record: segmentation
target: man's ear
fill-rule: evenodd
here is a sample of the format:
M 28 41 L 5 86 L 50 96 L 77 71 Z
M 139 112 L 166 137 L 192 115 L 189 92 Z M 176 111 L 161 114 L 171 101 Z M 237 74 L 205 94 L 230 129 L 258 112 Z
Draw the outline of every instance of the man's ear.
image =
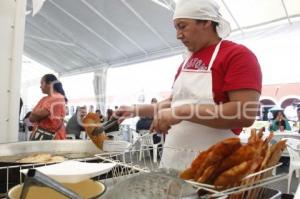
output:
M 211 27 L 212 25 L 212 21 L 208 20 L 204 22 L 204 28 L 207 29 Z

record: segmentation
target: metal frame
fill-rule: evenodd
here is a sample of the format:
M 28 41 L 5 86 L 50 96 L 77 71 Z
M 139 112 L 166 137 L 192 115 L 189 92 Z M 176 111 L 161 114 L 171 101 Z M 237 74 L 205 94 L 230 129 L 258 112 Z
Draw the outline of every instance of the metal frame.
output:
M 260 189 L 254 190 L 255 189 L 279 181 L 287 179 L 287 174 L 276 175 L 262 179 L 257 180 L 257 177 L 271 171 L 275 169 L 281 165 L 281 162 L 279 164 L 261 171 L 251 174 L 245 177 L 243 181 L 247 182 L 232 188 L 228 188 L 222 191 L 218 190 L 212 185 L 200 183 L 193 181 L 188 180 L 187 182 L 191 184 L 199 190 L 204 190 L 210 193 L 203 198 L 213 198 L 224 199 L 234 194 L 242 194 L 243 199 L 249 199 L 250 192 L 248 195 L 245 192 L 253 190 L 259 197 L 262 192 Z M 113 153 L 105 153 L 94 155 L 105 162 L 109 162 L 116 163 L 117 166 L 121 166 L 123 169 L 114 169 L 113 184 L 115 184 L 123 180 L 124 180 L 124 176 L 130 176 L 137 173 L 146 173 L 157 170 L 160 164 L 152 161 L 151 154 L 149 158 L 144 155 L 141 161 L 138 160 L 139 156 L 138 157 L 139 150 L 133 148 L 125 152 Z M 143 149 L 143 153 L 149 152 L 149 149 Z M 179 150 L 181 149 L 171 148 L 167 147 L 170 149 L 175 150 Z M 112 179 L 104 179 L 104 182 L 109 181 Z
M 26 49 L 26 48 L 35 53 L 40 55 L 40 57 L 44 57 L 42 58 L 49 60 L 53 63 L 55 64 L 51 65 L 51 67 L 49 66 L 51 68 L 59 68 L 58 72 L 59 71 L 67 71 L 65 67 L 64 66 L 60 66 L 60 64 L 56 62 L 56 60 L 52 58 L 47 56 L 41 52 L 40 52 L 36 50 L 31 47 L 27 46 L 26 45 L 24 49 Z
M 12 169 L 19 169 L 19 171 L 26 168 L 27 169 L 31 168 L 33 169 L 38 167 L 50 165 L 55 164 L 57 163 L 48 163 L 50 164 L 44 163 L 35 163 L 33 164 L 23 164 L 10 166 L 4 167 L 0 167 L 0 171 L 6 171 L 6 189 L 7 193 L 9 190 L 9 186 L 11 182 L 10 183 L 9 176 Z M 97 157 L 92 157 L 88 158 L 74 159 L 74 160 L 83 162 L 92 161 L 101 160 Z M 20 171 L 19 179 L 19 183 L 20 185 L 23 181 L 24 183 L 24 177 L 23 177 L 21 172 Z
M 58 44 L 68 46 L 75 46 L 75 44 L 73 43 L 65 42 L 63 41 L 50 39 L 37 36 L 32 35 L 28 35 L 24 37 L 30 38 L 36 40 L 38 40 L 46 42 Z
M 151 0 L 152 2 L 168 10 L 171 10 L 169 5 L 168 4 L 165 0 L 162 1 L 165 3 L 163 3 L 159 0 Z
M 107 60 L 100 59 L 97 55 L 88 49 L 86 48 L 76 41 L 74 41 L 74 39 L 70 36 L 65 33 L 65 31 L 63 31 L 58 27 L 55 24 L 51 19 L 47 17 L 43 14 L 41 12 L 37 14 L 42 17 L 44 18 L 42 19 L 44 19 L 49 23 L 50 23 L 51 26 L 60 31 L 60 34 L 64 36 L 65 37 L 70 38 L 75 45 L 81 48 L 86 51 L 86 52 L 94 57 L 94 59 L 104 64 L 108 65 Z
M 152 33 L 161 41 L 165 44 L 168 48 L 173 49 L 171 45 L 154 29 L 138 12 L 125 0 L 121 0 L 121 1 L 135 16 L 150 30 L 151 30 Z
M 290 25 L 292 25 L 292 23 L 289 15 L 287 10 L 286 5 L 284 0 L 281 0 L 282 5 L 284 9 L 287 19 Z
M 89 61 L 80 54 L 77 53 L 73 51 L 69 51 L 62 47 L 61 45 L 64 45 L 70 47 L 75 47 L 76 45 L 76 44 L 72 42 L 73 43 L 57 40 L 56 40 L 45 38 L 40 37 L 31 35 L 25 35 L 25 39 L 26 38 L 37 40 L 40 40 L 46 42 L 52 43 L 58 48 L 64 51 L 65 51 L 71 55 L 78 57 L 82 60 L 87 64 L 89 65 L 90 64 Z M 44 35 L 48 36 L 50 34 L 48 34 L 41 30 L 32 23 L 28 21 L 26 22 L 31 26 L 37 31 Z
M 84 4 L 93 12 L 108 24 L 118 32 L 132 44 L 146 55 L 149 53 L 136 42 L 132 39 L 123 31 L 114 24 L 108 19 L 99 11 L 97 10 L 85 0 L 81 0 L 82 3 Z
M 110 42 L 108 41 L 103 37 L 93 30 L 93 29 L 86 25 L 77 18 L 68 12 L 59 5 L 52 0 L 50 0 L 48 1 L 61 11 L 75 21 L 88 31 L 94 35 L 105 43 L 112 48 L 117 52 L 123 57 L 128 58 L 128 57 L 125 52 L 122 51 L 116 46 Z
M 243 34 L 244 32 L 242 28 L 235 17 L 234 16 L 229 7 L 225 1 L 226 0 L 221 0 L 224 6 L 234 21 L 238 28 L 238 30 L 240 30 Z
M 149 54 L 147 56 L 143 56 L 133 57 L 129 59 L 125 60 L 124 60 L 121 62 L 116 63 L 112 63 L 108 66 L 111 68 L 126 66 L 139 63 L 153 60 L 163 58 L 174 56 L 178 55 L 184 52 L 184 47 L 182 46 L 177 46 L 179 47 L 174 47 L 171 53 L 169 49 L 166 49 Z M 65 73 L 61 73 L 61 76 L 68 76 L 85 73 L 92 72 L 94 72 L 97 68 L 101 68 L 103 65 L 100 64 L 95 66 L 85 67 L 80 68 L 70 71 L 66 71 Z

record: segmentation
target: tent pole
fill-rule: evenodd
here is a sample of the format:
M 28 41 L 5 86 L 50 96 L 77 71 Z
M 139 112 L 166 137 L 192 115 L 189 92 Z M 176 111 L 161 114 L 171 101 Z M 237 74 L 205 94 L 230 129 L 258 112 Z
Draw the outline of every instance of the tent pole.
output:
M 20 0 L 13 1 L 9 0 L 0 0 L 0 23 L 1 27 L 0 36 L 1 43 L 0 48 L 0 93 L 1 97 L 0 106 L 0 143 L 17 141 L 18 137 L 19 109 L 20 99 L 21 66 L 22 62 L 23 46 L 24 42 L 25 20 L 26 1 Z

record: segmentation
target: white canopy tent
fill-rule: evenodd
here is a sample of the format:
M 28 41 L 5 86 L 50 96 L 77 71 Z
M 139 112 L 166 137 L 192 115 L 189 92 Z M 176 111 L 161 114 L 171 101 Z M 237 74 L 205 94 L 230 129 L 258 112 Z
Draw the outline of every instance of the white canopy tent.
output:
M 174 4 L 173 0 L 47 0 L 38 14 L 33 16 L 29 13 L 26 17 L 26 25 L 24 54 L 29 57 L 51 68 L 62 75 L 68 75 L 98 70 L 103 67 L 117 67 L 178 54 L 182 53 L 183 47 L 180 42 L 176 40 L 175 31 L 173 26 L 172 19 Z M 224 16 L 231 24 L 234 35 L 245 35 L 249 29 L 251 29 L 274 23 L 284 23 L 293 24 L 300 15 L 300 2 L 297 0 L 249 0 L 245 1 L 227 0 L 217 0 L 221 6 L 221 12 Z M 32 8 L 31 0 L 27 4 L 27 10 L 31 12 Z
M 172 15 L 175 3 L 171 0 L 46 0 L 40 11 L 35 15 L 31 16 L 32 0 L 28 0 L 26 8 L 17 10 L 17 6 L 10 7 L 10 0 L 1 0 L 1 9 L 10 8 L 10 18 L 16 16 L 12 13 L 18 13 L 16 18 L 23 19 L 26 12 L 26 17 L 24 54 L 34 60 L 54 70 L 62 76 L 95 71 L 101 71 L 95 79 L 96 84 L 94 93 L 103 95 L 105 91 L 105 76 L 107 68 L 124 66 L 131 64 L 174 55 L 182 53 L 184 48 L 176 39 L 172 21 Z M 245 37 L 255 34 L 250 30 L 259 29 L 276 24 L 289 24 L 295 28 L 299 28 L 300 4 L 299 0 L 249 0 L 245 1 L 227 0 L 218 0 L 224 17 L 231 23 L 233 31 L 231 38 L 238 38 Z M 9 130 L 3 126 L 17 126 L 17 111 L 5 108 L 8 110 L 1 113 L 1 129 Z M 9 82 L 20 83 L 12 80 L 16 77 L 20 77 L 19 72 L 6 71 L 0 74 Z M 13 98 L 18 98 L 18 94 L 7 94 L 4 101 L 8 101 Z M 1 91 L 9 90 L 13 85 L 1 84 Z M 1 52 L 7 51 L 7 46 L 13 47 L 7 44 L 1 47 Z M 15 140 L 4 136 L 0 141 Z M 18 100 L 14 99 L 11 106 L 17 106 Z M 16 128 L 10 128 L 11 133 L 16 134 Z M 5 63 L 3 68 L 9 68 L 11 64 Z M 17 38 L 23 38 L 21 29 Z M 0 61 L 8 60 L 4 55 Z M 1 103 L 1 107 L 6 107 L 7 103 Z M 16 38 L 8 38 L 10 43 Z M 3 35 L 2 40 L 6 39 L 8 35 Z M 19 46 L 14 47 L 18 49 L 23 42 L 19 42 Z M 0 19 L 7 20 L 2 14 Z M 15 67 L 21 67 L 19 62 Z M 4 26 L 8 30 L 10 26 Z M 4 22 L 0 21 L 2 27 Z M 20 4 L 18 0 L 15 4 Z M 16 59 L 20 59 L 19 55 Z

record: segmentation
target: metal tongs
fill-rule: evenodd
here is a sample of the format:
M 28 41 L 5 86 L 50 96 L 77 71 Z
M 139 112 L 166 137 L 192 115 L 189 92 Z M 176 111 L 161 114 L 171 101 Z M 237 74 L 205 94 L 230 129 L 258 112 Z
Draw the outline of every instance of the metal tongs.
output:
M 83 198 L 76 193 L 69 189 L 65 187 L 61 184 L 53 179 L 42 173 L 34 169 L 29 169 L 23 185 L 22 191 L 20 197 L 20 199 L 25 199 L 28 193 L 29 189 L 30 186 L 34 185 L 42 187 L 48 187 L 60 193 L 69 198 L 76 199 L 81 199 Z
M 108 129 L 118 124 L 118 119 L 116 117 L 112 117 L 109 121 L 105 122 L 100 126 L 96 127 L 92 132 L 93 137 L 94 136 L 97 136 L 104 132 Z

